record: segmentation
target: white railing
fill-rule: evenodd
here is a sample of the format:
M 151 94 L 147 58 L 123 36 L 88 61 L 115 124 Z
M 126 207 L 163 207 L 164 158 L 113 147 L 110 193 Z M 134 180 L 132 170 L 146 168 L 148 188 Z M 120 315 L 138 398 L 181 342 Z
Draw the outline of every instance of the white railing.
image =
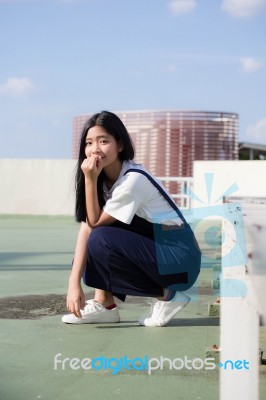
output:
M 189 194 L 192 189 L 193 183 L 193 178 L 191 177 L 158 177 L 158 178 L 163 184 L 169 192 L 180 208 L 187 209 L 191 208 L 191 198 Z M 171 187 L 171 183 L 175 183 L 176 188 L 173 190 Z

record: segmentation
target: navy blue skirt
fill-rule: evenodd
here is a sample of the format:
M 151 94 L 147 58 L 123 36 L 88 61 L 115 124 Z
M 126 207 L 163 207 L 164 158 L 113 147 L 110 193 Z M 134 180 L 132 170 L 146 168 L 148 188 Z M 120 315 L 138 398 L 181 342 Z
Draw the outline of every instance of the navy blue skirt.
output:
M 148 223 L 138 217 L 134 217 L 133 223 L 129 225 L 118 222 L 112 225 L 93 228 L 88 241 L 88 261 L 83 277 L 84 283 L 88 286 L 111 292 L 123 302 L 127 295 L 151 297 L 163 296 L 165 287 L 175 291 L 183 291 L 189 289 L 195 282 L 200 271 L 201 253 L 198 245 L 190 226 L 186 223 L 179 227 L 167 227 L 160 225 Z

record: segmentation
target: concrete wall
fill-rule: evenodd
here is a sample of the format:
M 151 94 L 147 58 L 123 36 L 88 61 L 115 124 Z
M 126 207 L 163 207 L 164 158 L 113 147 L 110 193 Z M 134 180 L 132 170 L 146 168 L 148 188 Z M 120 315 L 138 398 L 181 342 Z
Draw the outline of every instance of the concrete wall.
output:
M 74 192 L 75 160 L 30 160 L 2 159 L 0 162 L 0 214 L 37 215 L 74 215 Z
M 1 159 L 0 164 L 0 214 L 37 215 L 74 215 L 74 181 L 76 160 L 29 160 Z M 192 207 L 205 207 L 209 204 L 221 204 L 223 195 L 231 185 L 239 187 L 232 196 L 266 197 L 266 161 L 195 161 L 194 166 L 194 184 L 193 191 L 202 202 L 193 199 Z M 216 201 L 220 196 L 220 200 Z
M 266 161 L 260 160 L 256 161 L 194 161 L 194 172 L 193 191 L 202 202 L 194 198 L 192 202 L 192 207 L 203 207 L 209 204 L 213 205 L 222 203 L 222 198 L 230 188 L 228 195 L 240 197 L 258 197 L 266 198 Z

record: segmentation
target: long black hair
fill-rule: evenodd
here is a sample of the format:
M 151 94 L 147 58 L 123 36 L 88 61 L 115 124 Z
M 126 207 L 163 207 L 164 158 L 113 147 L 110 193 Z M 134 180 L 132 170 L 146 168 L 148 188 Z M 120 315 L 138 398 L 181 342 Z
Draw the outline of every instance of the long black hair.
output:
M 134 148 L 131 139 L 127 130 L 123 123 L 118 116 L 113 113 L 107 111 L 103 111 L 95 114 L 88 119 L 84 125 L 81 136 L 79 155 L 76 169 L 75 184 L 76 193 L 75 216 L 77 222 L 86 222 L 86 215 L 85 182 L 84 174 L 80 167 L 86 157 L 85 152 L 86 140 L 87 134 L 89 129 L 95 126 L 99 126 L 103 128 L 119 142 L 121 142 L 123 146 L 123 150 L 118 154 L 121 161 L 134 159 Z M 101 208 L 103 207 L 104 203 L 102 186 L 104 178 L 104 172 L 102 171 L 98 177 L 97 186 L 99 203 Z

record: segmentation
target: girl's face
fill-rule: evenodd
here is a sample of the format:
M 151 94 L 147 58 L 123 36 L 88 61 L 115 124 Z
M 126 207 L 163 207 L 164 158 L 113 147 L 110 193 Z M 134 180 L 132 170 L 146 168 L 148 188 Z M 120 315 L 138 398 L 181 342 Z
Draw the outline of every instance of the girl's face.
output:
M 102 164 L 102 169 L 109 166 L 116 161 L 119 160 L 119 154 L 123 149 L 123 144 L 116 142 L 118 141 L 103 128 L 99 126 L 94 126 L 88 130 L 87 137 L 86 136 L 85 154 L 87 158 L 92 157 L 100 157 Z

